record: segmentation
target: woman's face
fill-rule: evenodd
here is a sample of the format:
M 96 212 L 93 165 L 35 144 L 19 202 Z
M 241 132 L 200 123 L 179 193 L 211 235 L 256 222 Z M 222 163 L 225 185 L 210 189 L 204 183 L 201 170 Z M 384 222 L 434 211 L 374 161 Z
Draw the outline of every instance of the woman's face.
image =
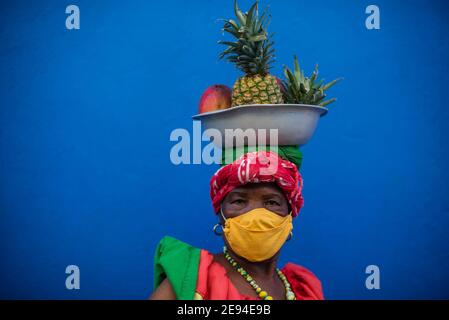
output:
M 253 183 L 238 187 L 237 187 L 226 196 L 222 203 L 222 207 L 223 215 L 227 218 L 233 218 L 257 208 L 264 208 L 280 215 L 281 216 L 285 216 L 289 214 L 289 206 L 287 201 L 280 188 L 274 183 Z

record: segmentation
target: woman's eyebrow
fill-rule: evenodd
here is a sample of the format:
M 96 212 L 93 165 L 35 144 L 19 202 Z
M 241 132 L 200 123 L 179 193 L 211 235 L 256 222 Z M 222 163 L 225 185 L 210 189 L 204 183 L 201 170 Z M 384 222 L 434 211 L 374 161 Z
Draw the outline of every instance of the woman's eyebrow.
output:
M 229 194 L 229 196 L 238 195 L 243 196 L 247 196 L 247 192 L 245 191 L 231 191 Z
M 281 195 L 276 193 L 267 193 L 269 194 L 265 194 L 264 193 L 263 198 L 269 198 L 276 197 L 281 198 Z

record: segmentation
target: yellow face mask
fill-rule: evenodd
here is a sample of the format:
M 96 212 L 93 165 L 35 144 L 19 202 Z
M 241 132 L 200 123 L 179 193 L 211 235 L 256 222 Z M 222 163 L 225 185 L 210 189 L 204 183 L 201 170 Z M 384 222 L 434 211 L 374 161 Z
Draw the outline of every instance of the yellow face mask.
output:
M 278 252 L 285 242 L 291 231 L 293 229 L 291 213 L 284 217 L 277 214 L 264 208 L 256 208 L 246 213 L 233 218 L 225 218 L 221 210 L 221 214 L 225 222 L 223 232 L 229 245 L 236 254 L 252 262 L 258 262 L 266 260 L 272 257 Z

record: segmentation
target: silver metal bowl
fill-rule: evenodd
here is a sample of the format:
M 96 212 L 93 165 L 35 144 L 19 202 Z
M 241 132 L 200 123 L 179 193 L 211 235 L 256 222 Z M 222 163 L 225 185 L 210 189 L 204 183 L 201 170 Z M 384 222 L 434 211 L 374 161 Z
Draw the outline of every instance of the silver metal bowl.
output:
M 319 118 L 327 114 L 328 109 L 324 107 L 314 105 L 292 104 L 258 104 L 256 105 L 244 105 L 216 111 L 199 114 L 192 117 L 195 120 L 200 120 L 203 129 L 215 129 L 219 131 L 222 137 L 221 141 L 214 140 L 214 145 L 227 147 L 260 144 L 275 145 L 275 140 L 269 133 L 271 129 L 277 129 L 278 137 L 278 145 L 305 145 L 310 139 L 314 133 L 318 123 Z M 257 132 L 255 141 L 247 141 L 243 140 L 246 129 L 252 129 Z M 237 139 L 225 139 L 225 134 L 231 131 L 225 129 L 235 130 L 240 129 L 242 130 L 232 131 Z M 266 129 L 266 134 L 264 139 L 262 135 L 264 131 L 258 129 Z M 205 134 L 210 138 L 211 135 Z

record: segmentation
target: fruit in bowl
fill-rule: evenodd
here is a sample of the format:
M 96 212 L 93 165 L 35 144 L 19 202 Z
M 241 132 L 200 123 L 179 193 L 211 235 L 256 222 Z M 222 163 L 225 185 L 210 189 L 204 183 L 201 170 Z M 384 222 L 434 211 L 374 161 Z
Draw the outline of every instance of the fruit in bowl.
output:
M 213 111 L 226 109 L 231 107 L 231 98 L 232 92 L 230 88 L 225 85 L 220 84 L 216 84 L 211 86 L 206 89 L 201 97 L 199 104 L 199 113 L 203 113 Z
M 232 106 L 246 105 L 251 104 L 280 104 L 284 103 L 283 95 L 281 89 L 275 76 L 271 75 L 269 71 L 274 60 L 274 52 L 272 35 L 268 34 L 267 29 L 270 17 L 266 10 L 259 17 L 258 6 L 258 2 L 254 3 L 247 13 L 242 12 L 235 1 L 234 6 L 236 21 L 229 19 L 224 20 L 223 31 L 230 34 L 234 38 L 233 41 L 219 41 L 219 43 L 225 45 L 226 49 L 220 54 L 220 59 L 225 59 L 229 62 L 234 63 L 237 68 L 245 74 L 237 80 L 233 86 L 232 95 Z

